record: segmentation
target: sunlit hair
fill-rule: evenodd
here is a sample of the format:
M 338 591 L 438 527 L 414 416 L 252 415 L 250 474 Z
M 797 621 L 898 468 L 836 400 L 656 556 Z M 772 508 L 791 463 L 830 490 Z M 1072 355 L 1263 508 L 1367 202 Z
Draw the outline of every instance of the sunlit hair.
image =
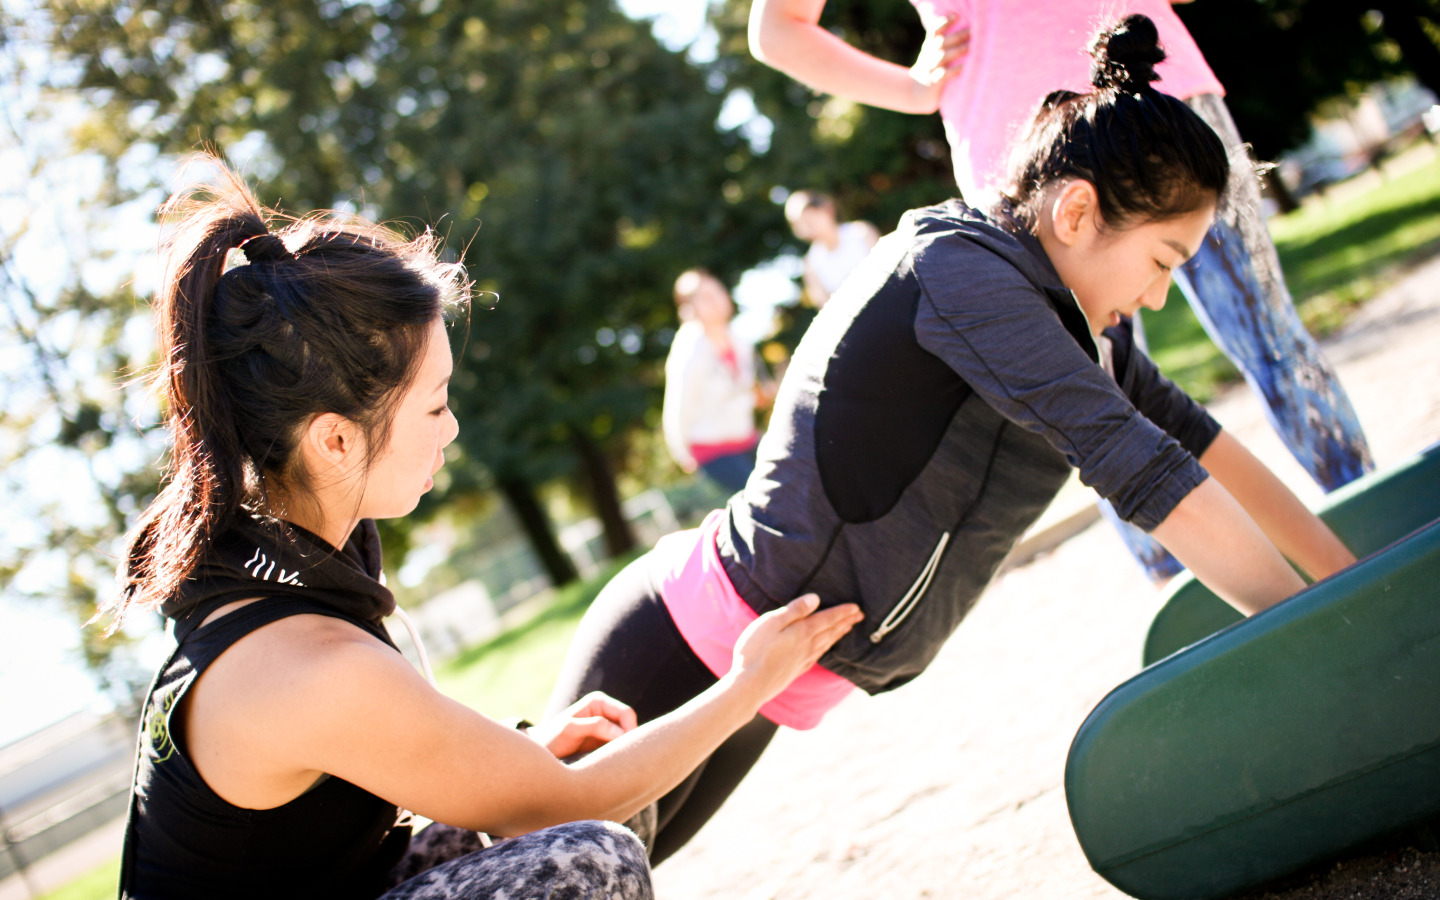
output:
M 1111 227 L 1178 217 L 1223 199 L 1229 175 L 1229 160 L 1221 139 L 1185 102 L 1154 89 L 1155 67 L 1166 58 L 1153 21 L 1136 13 L 1097 35 L 1090 47 L 1093 91 L 1082 94 L 1058 90 L 1044 99 L 1028 133 L 1012 153 L 1005 196 L 1027 224 L 1034 225 L 1038 205 L 1049 186 L 1080 178 L 1095 186 L 1101 219 Z
M 239 515 L 270 514 L 270 491 L 282 486 L 288 496 L 306 497 L 310 486 L 296 449 L 304 429 L 317 414 L 336 413 L 357 425 L 365 442 L 365 468 L 387 444 L 394 407 L 418 370 L 433 323 L 466 308 L 470 284 L 460 266 L 439 261 L 437 236 L 428 231 L 413 239 L 357 217 L 326 212 L 290 219 L 262 207 L 242 180 L 217 158 L 206 155 L 195 160 L 215 176 L 174 196 L 159 211 L 168 235 L 161 252 L 163 276 L 154 301 L 160 357 L 153 380 L 162 401 L 172 443 L 165 486 L 141 518 L 130 539 L 121 595 L 106 607 L 117 627 L 134 607 L 156 608 L 176 591 L 194 567 L 208 539 L 223 532 Z

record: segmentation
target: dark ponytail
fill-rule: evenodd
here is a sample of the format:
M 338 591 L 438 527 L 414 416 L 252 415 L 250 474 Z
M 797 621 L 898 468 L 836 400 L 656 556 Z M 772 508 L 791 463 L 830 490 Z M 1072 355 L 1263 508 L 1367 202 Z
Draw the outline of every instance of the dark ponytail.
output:
M 193 571 L 206 543 L 242 514 L 269 514 L 268 489 L 280 485 L 303 495 L 308 485 L 294 450 L 303 428 L 316 414 L 341 414 L 361 428 L 370 457 L 385 447 L 394 406 L 416 372 L 432 323 L 466 303 L 469 285 L 460 267 L 438 261 L 438 240 L 430 231 L 413 240 L 364 220 L 327 213 L 292 220 L 277 232 L 270 229 L 277 215 L 261 207 L 245 184 L 217 158 L 200 159 L 219 171 L 214 187 L 197 186 L 169 200 L 160 211 L 162 224 L 172 229 L 162 251 L 163 275 L 154 301 L 160 356 L 154 382 L 163 402 L 172 444 L 165 487 L 143 515 L 130 540 L 121 596 L 108 606 L 116 628 L 133 607 L 158 608 Z
M 1229 174 L 1229 160 L 1222 141 L 1185 102 L 1154 89 L 1157 65 L 1166 58 L 1154 23 L 1146 16 L 1133 14 L 1096 36 L 1091 45 L 1093 91 L 1085 94 L 1057 90 L 1043 101 L 1029 132 L 1011 157 L 1010 182 L 1003 194 L 1027 222 L 1033 225 L 1037 203 L 1050 185 L 1076 178 L 1090 182 L 1097 190 L 1101 219 L 1111 227 L 1176 217 L 1223 198 Z

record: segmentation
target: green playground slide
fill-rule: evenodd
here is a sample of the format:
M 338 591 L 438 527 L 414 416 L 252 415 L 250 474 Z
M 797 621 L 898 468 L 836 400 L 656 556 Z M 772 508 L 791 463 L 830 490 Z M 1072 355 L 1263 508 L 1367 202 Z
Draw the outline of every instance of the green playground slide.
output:
M 1330 494 L 1318 514 L 1359 557 L 1373 553 L 1440 516 L 1440 443 L 1401 464 L 1369 474 Z M 1149 665 L 1244 618 L 1240 614 L 1188 574 L 1179 575 L 1152 623 L 1143 649 L 1143 665 Z
M 1154 664 L 1107 695 L 1077 732 L 1067 761 L 1065 788 L 1075 834 L 1094 870 L 1120 889 L 1145 900 L 1219 897 L 1260 884 L 1378 836 L 1440 816 L 1440 527 L 1438 520 L 1287 601 Z

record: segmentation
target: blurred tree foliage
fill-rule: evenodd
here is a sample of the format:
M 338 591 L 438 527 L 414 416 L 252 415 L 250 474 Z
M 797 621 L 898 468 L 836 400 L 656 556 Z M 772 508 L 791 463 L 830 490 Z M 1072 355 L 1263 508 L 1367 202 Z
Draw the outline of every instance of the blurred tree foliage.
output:
M 1175 7 L 1226 90 L 1226 101 L 1242 137 L 1253 145 L 1256 157 L 1270 161 L 1302 144 L 1310 135 L 1314 110 L 1333 97 L 1356 93 L 1371 82 L 1406 71 L 1406 64 L 1392 40 L 1396 24 L 1369 12 L 1382 5 L 1366 0 L 1243 0 L 1229 3 L 1198 2 L 1179 4 Z
M 95 614 L 100 593 L 110 589 L 121 537 L 141 498 L 154 494 L 157 445 L 146 437 L 143 422 L 155 419 L 138 391 L 120 390 L 117 379 L 134 375 L 148 345 L 127 330 L 141 304 L 128 281 L 133 273 L 117 274 L 110 263 L 126 258 L 125 240 L 117 237 L 112 211 L 125 208 L 128 190 L 108 190 L 101 159 L 71 155 L 64 124 L 73 110 L 47 93 L 50 70 L 32 33 L 8 11 L 0 11 L 0 151 L 4 159 L 0 180 L 0 485 L 6 515 L 0 521 L 0 589 L 7 601 L 44 603 L 76 622 L 80 654 L 103 691 L 129 713 L 132 696 L 148 674 L 129 651 L 134 644 L 125 634 L 103 641 L 100 629 L 78 629 Z
M 87 147 L 116 160 L 142 144 L 171 154 L 209 143 L 248 163 L 261 195 L 293 210 L 344 207 L 378 218 L 436 226 L 482 287 L 500 294 L 492 308 L 476 305 L 452 393 L 462 428 L 455 455 L 427 506 L 474 502 L 492 487 L 507 496 L 555 582 L 574 577 L 574 568 L 556 545 L 536 488 L 560 478 L 585 486 L 605 524 L 610 551 L 621 552 L 633 543 L 620 511 L 613 469 L 634 430 L 655 425 L 659 369 L 675 321 L 669 285 L 683 267 L 701 263 L 730 278 L 767 255 L 763 224 L 775 220 L 775 205 L 743 175 L 753 164 L 753 150 L 736 133 L 717 130 L 722 86 L 607 3 L 587 0 L 260 3 L 247 0 L 46 0 L 43 6 L 54 25 L 53 52 L 95 110 L 84 131 Z
M 730 89 L 745 91 L 771 126 L 767 151 L 743 175 L 759 191 L 778 185 L 787 190 L 817 189 L 835 196 L 842 219 L 864 218 L 888 233 L 905 210 L 944 201 L 956 193 L 948 146 L 939 116 L 915 116 L 862 106 L 820 94 L 751 58 L 746 37 L 750 0 L 726 0 L 711 17 L 719 36 L 718 58 L 713 65 Z M 908 66 L 914 59 L 925 36 L 910 0 L 829 0 L 820 23 L 854 45 L 878 57 Z

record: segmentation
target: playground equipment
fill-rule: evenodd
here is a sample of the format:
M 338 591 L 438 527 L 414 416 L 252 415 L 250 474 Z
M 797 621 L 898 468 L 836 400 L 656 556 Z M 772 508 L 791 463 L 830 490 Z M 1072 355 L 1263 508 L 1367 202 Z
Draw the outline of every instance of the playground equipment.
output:
M 1359 558 L 1376 552 L 1440 516 L 1440 443 L 1404 462 L 1386 470 L 1373 472 L 1330 494 L 1317 513 Z M 1146 666 L 1243 619 L 1242 615 L 1187 573 L 1178 577 L 1153 621 L 1144 646 L 1142 661 Z
M 1176 586 L 1147 639 L 1146 658 L 1159 660 L 1111 692 L 1091 713 L 1072 743 L 1064 781 L 1076 835 L 1093 868 L 1117 887 L 1144 900 L 1218 897 L 1254 886 L 1378 836 L 1440 817 L 1440 573 L 1440 448 L 1439 444 L 1402 466 L 1369 476 L 1333 496 L 1322 516 L 1363 559 L 1356 565 L 1249 619 L 1216 614 L 1220 601 L 1192 580 Z

